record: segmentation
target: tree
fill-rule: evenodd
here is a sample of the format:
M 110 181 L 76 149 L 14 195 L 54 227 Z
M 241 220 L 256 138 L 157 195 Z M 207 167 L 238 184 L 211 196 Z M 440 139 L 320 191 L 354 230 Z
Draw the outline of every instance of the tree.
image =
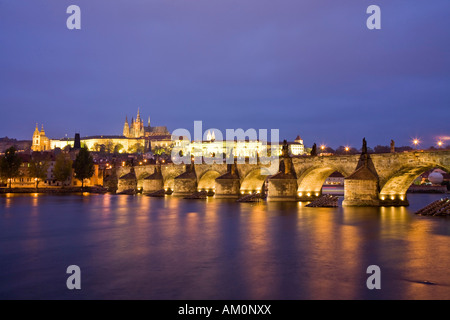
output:
M 139 143 L 137 143 L 135 144 L 128 149 L 129 153 L 144 153 L 145 151 L 145 150 L 144 146 Z
M 352 147 L 344 146 L 340 146 L 335 150 L 335 154 L 341 155 L 345 155 L 358 154 L 359 152 L 358 150 Z
M 317 156 L 317 146 L 315 142 L 312 147 L 311 152 L 310 151 L 311 156 Z
M 54 168 L 54 175 L 56 180 L 61 182 L 63 186 L 66 181 L 71 177 L 73 161 L 66 155 L 62 153 L 60 153 L 56 158 L 56 160 Z
M 36 190 L 38 190 L 38 186 L 41 181 L 46 179 L 47 177 L 47 173 L 49 165 L 50 164 L 46 161 L 37 159 L 32 159 L 29 163 L 28 172 L 31 178 L 34 178 L 36 182 Z
M 391 148 L 387 146 L 384 146 L 378 145 L 374 148 L 374 152 L 377 153 L 389 153 L 391 152 Z
M 106 141 L 105 146 L 105 151 L 108 153 L 113 153 L 114 149 L 114 144 L 112 140 L 110 139 Z
M 322 150 L 321 148 L 322 153 L 327 153 L 334 154 L 335 152 L 335 150 L 330 147 L 326 147 Z
M 94 168 L 94 164 L 93 159 L 90 153 L 87 148 L 83 147 L 84 148 L 81 148 L 73 164 L 74 169 L 75 173 L 76 179 L 80 180 L 82 184 L 82 188 L 84 188 L 84 179 L 87 179 L 93 176 L 95 170 Z
M 16 154 L 16 150 L 14 147 L 10 147 L 5 151 L 5 155 L 0 159 L 0 173 L 1 177 L 8 180 L 9 184 L 9 188 L 11 189 L 12 179 L 20 175 L 19 169 L 22 163 L 20 157 Z
M 99 145 L 96 141 L 96 143 L 94 143 L 93 148 L 92 146 L 93 151 L 98 152 L 100 151 L 100 143 Z
M 121 144 L 119 143 L 115 145 L 114 148 L 113 152 L 116 154 L 120 153 L 120 151 L 125 147 Z

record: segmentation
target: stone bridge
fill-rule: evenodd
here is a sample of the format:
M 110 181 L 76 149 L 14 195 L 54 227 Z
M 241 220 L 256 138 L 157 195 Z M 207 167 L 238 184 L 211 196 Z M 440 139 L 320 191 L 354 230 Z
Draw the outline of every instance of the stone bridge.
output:
M 184 196 L 199 190 L 205 190 L 215 194 L 216 198 L 236 198 L 247 193 L 267 193 L 267 201 L 310 201 L 322 194 L 322 186 L 329 175 L 336 171 L 341 173 L 345 177 L 344 194 L 344 205 L 355 206 L 377 206 L 408 205 L 406 194 L 408 188 L 419 175 L 433 168 L 440 168 L 450 173 L 450 150 L 441 151 L 420 151 L 399 153 L 371 154 L 332 156 L 309 156 L 280 158 L 280 166 L 275 174 L 269 170 L 269 165 L 243 163 L 231 165 L 223 164 L 201 164 L 181 165 L 169 164 L 137 166 L 133 168 L 127 167 L 121 167 L 117 169 L 118 183 L 118 192 L 132 187 L 147 193 L 153 192 L 163 188 L 177 196 Z

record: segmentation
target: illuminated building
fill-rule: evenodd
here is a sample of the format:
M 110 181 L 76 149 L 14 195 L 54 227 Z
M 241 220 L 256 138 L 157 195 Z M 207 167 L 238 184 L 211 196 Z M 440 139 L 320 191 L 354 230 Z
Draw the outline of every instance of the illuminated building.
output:
M 38 124 L 36 124 L 36 126 L 35 130 L 33 134 L 32 143 L 32 147 L 30 148 L 34 151 L 46 151 L 51 149 L 51 144 L 50 139 L 46 137 L 43 125 L 42 126 L 41 131 L 38 130 Z
M 136 119 L 132 120 L 130 125 L 126 117 L 122 136 L 116 135 L 103 135 L 82 137 L 80 140 L 81 146 L 85 146 L 91 151 L 100 151 L 102 150 L 110 152 L 129 153 L 152 149 L 158 147 L 162 147 L 167 148 L 172 146 L 172 138 L 170 133 L 165 126 L 158 126 L 154 127 L 150 126 L 150 117 L 148 120 L 148 125 L 145 127 L 141 118 L 139 108 Z M 32 151 L 44 151 L 58 148 L 63 149 L 67 147 L 74 147 L 74 138 L 52 139 L 48 139 L 45 135 L 43 128 L 39 133 L 37 126 L 33 136 Z
M 127 138 L 139 138 L 157 136 L 166 135 L 170 136 L 170 132 L 168 131 L 166 126 L 160 126 L 152 127 L 150 124 L 150 116 L 148 119 L 148 123 L 145 127 L 143 121 L 141 118 L 139 109 L 138 108 L 137 116 L 135 120 L 132 118 L 130 125 L 126 116 L 125 123 L 123 129 L 123 136 Z
M 207 139 L 203 141 L 195 141 L 189 142 L 186 138 L 180 137 L 174 141 L 174 148 L 178 151 L 182 151 L 183 155 L 190 154 L 195 157 L 205 156 L 207 157 L 216 156 L 216 157 L 222 154 L 229 155 L 231 151 L 235 157 L 256 157 L 270 154 L 281 155 L 283 142 L 279 142 L 277 145 L 257 140 L 248 140 L 218 141 L 214 139 L 214 130 L 211 134 L 208 130 L 207 135 Z M 294 142 L 288 142 L 288 145 L 290 154 L 295 156 L 304 154 L 305 152 L 303 141 L 298 135 Z M 270 153 L 266 151 L 271 150 Z

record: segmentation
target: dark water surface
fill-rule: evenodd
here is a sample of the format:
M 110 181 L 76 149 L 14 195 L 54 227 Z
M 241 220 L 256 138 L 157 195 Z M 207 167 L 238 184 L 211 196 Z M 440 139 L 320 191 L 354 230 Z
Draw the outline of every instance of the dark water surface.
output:
M 415 216 L 414 211 L 443 196 L 410 194 L 409 198 L 411 206 L 407 208 L 308 208 L 300 203 L 263 203 L 253 204 L 211 199 L 204 201 L 138 196 L 90 195 L 12 195 L 0 197 L 0 299 L 450 299 L 450 218 Z M 68 290 L 66 286 L 66 267 L 77 264 L 81 269 L 81 290 Z M 378 265 L 381 269 L 381 290 L 369 290 L 366 286 L 368 265 Z

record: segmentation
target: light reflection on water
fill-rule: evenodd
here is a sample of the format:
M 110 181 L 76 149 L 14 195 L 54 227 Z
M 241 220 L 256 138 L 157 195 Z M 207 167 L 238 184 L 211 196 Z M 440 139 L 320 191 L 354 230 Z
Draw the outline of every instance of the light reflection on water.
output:
M 162 199 L 138 196 L 85 195 L 57 196 L 33 195 L 29 196 L 7 195 L 0 198 L 0 299 L 31 298 L 68 299 L 281 299 L 450 299 L 450 278 L 447 273 L 450 262 L 450 218 L 417 217 L 413 212 L 441 196 L 437 195 L 409 195 L 411 207 L 361 208 L 309 208 L 300 203 L 238 203 L 227 200 L 192 201 L 167 197 Z M 66 267 L 72 264 L 80 265 L 82 272 L 82 291 L 75 292 L 65 289 Z M 371 264 L 380 265 L 382 272 L 382 290 L 374 291 L 366 289 L 366 268 Z M 435 283 L 431 286 L 423 281 Z

